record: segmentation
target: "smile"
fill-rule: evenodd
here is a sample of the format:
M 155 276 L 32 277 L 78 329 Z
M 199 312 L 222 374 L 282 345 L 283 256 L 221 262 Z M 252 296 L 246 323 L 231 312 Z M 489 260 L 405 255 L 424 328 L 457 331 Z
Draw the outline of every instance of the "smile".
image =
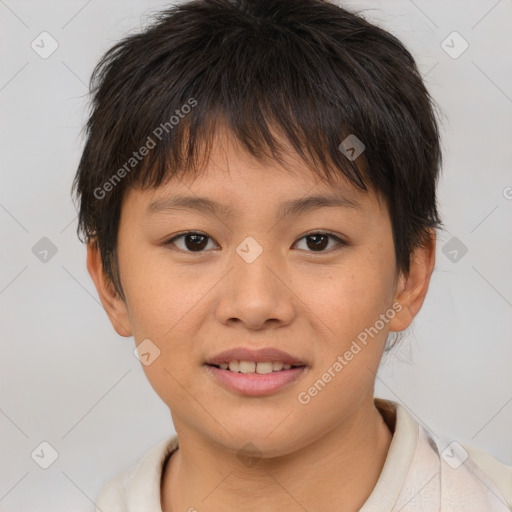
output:
M 290 364 L 277 363 L 274 370 L 274 362 L 231 361 L 229 364 L 222 363 L 223 368 L 219 365 L 206 364 L 205 367 L 217 384 L 226 389 L 239 395 L 254 397 L 271 395 L 297 382 L 307 369 L 306 365 L 298 366 L 294 366 Z
M 304 365 L 293 365 L 279 361 L 242 361 L 234 360 L 227 363 L 222 363 L 218 365 L 211 365 L 223 370 L 225 370 L 236 373 L 251 374 L 249 373 L 266 374 L 287 370 L 302 366 Z

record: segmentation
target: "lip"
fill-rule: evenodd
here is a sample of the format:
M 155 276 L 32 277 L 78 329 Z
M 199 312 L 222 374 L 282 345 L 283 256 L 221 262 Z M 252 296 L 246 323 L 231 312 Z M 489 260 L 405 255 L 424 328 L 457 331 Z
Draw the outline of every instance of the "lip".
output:
M 232 372 L 228 370 L 223 370 L 214 366 L 209 365 L 205 365 L 207 370 L 219 384 L 228 389 L 239 393 L 246 396 L 264 396 L 273 394 L 292 382 L 297 381 L 307 368 L 306 366 L 301 366 L 285 370 L 264 374 L 250 373 L 248 374 Z
M 211 365 L 219 365 L 222 363 L 228 363 L 234 360 L 239 361 L 264 362 L 267 361 L 278 361 L 284 364 L 289 364 L 297 366 L 308 366 L 306 362 L 302 361 L 298 357 L 272 347 L 257 349 L 258 350 L 241 347 L 224 351 L 214 356 L 206 361 L 206 364 Z

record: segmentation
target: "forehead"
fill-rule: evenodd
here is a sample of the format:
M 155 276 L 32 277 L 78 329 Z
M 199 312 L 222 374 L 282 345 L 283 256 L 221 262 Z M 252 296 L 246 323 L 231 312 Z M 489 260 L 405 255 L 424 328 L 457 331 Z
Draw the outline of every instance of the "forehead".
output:
M 143 204 L 145 212 L 150 214 L 175 208 L 194 210 L 233 217 L 244 203 L 251 200 L 252 206 L 276 204 L 276 215 L 280 216 L 307 211 L 323 206 L 341 206 L 361 212 L 369 208 L 369 203 L 375 203 L 378 209 L 386 208 L 382 196 L 371 189 L 363 190 L 358 187 L 339 169 L 333 168 L 330 177 L 316 168 L 311 168 L 286 140 L 276 136 L 282 149 L 278 159 L 263 154 L 257 157 L 241 145 L 233 133 L 223 122 L 219 122 L 213 135 L 207 152 L 208 158 L 203 160 L 203 165 L 189 173 L 185 171 L 170 177 L 159 186 L 144 190 L 136 187 L 126 192 L 132 197 L 136 195 Z
M 153 221 L 164 222 L 168 215 L 193 215 L 197 217 L 214 217 L 226 224 L 237 224 L 245 219 L 257 226 L 263 226 L 267 221 L 272 225 L 285 219 L 304 218 L 309 214 L 322 211 L 333 221 L 344 219 L 352 224 L 360 226 L 383 225 L 389 222 L 389 214 L 377 196 L 370 191 L 357 191 L 352 187 L 325 184 L 307 174 L 301 177 L 273 173 L 271 169 L 267 168 L 255 170 L 238 167 L 231 169 L 227 179 L 225 170 L 210 171 L 199 177 L 192 184 L 177 180 L 171 180 L 162 186 L 143 191 L 132 190 L 128 208 L 123 208 L 134 222 L 138 219 L 144 224 L 151 225 Z

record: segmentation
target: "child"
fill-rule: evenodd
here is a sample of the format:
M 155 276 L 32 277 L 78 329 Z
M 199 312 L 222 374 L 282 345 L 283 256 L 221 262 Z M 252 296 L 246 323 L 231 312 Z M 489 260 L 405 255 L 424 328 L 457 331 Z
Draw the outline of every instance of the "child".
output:
M 435 263 L 436 229 L 441 227 L 436 201 L 436 186 L 441 160 L 439 134 L 433 104 L 411 55 L 394 36 L 335 4 L 320 0 L 193 0 L 162 11 L 152 26 L 117 43 L 103 58 L 93 73 L 93 101 L 85 146 L 74 185 L 80 201 L 79 228 L 87 243 L 87 266 L 111 322 L 120 336 L 133 336 L 147 379 L 169 408 L 177 435 L 164 439 L 138 462 L 104 486 L 96 503 L 98 511 L 299 511 L 388 512 L 395 511 L 506 512 L 512 503 L 512 469 L 479 450 L 442 440 L 417 423 L 401 404 L 373 397 L 375 378 L 388 339 L 407 328 L 422 307 Z

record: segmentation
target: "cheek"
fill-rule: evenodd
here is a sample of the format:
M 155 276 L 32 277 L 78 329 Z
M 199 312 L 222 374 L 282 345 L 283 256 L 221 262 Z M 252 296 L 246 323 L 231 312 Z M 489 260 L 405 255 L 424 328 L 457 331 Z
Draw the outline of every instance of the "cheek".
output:
M 205 314 L 204 308 L 208 299 L 208 290 L 213 291 L 225 273 L 225 269 L 207 262 L 200 264 L 177 264 L 164 250 L 142 249 L 143 244 L 131 243 L 132 247 L 126 246 L 123 254 L 128 255 L 119 261 L 135 339 L 139 341 L 146 338 L 164 341 L 169 345 L 172 339 L 193 339 L 196 330 L 200 329 L 200 322 L 193 323 L 198 314 Z M 320 321 L 328 339 L 344 340 L 350 344 L 350 340 L 367 327 L 373 324 L 389 306 L 393 283 L 392 258 L 387 247 L 381 245 L 376 248 L 362 247 L 353 250 L 337 265 L 310 265 L 297 269 L 295 276 L 291 275 L 290 287 L 306 308 L 304 314 Z M 194 349 L 188 344 L 187 350 Z
M 388 323 L 381 321 L 381 315 L 386 313 L 391 306 L 394 275 L 393 259 L 388 260 L 371 252 L 365 254 L 361 250 L 352 261 L 345 261 L 342 268 L 319 287 L 323 293 L 316 293 L 311 307 L 320 310 L 327 326 L 317 340 L 316 350 L 318 358 L 310 377 L 301 390 L 302 394 L 298 398 L 304 413 L 318 423 L 317 428 L 321 429 L 326 425 L 339 420 L 340 415 L 350 414 L 356 411 L 363 397 L 368 396 L 372 391 L 387 336 Z
M 150 250 L 144 251 L 139 248 L 131 253 L 130 257 L 120 264 L 124 264 L 122 270 L 123 274 L 123 287 L 126 294 L 134 335 L 137 340 L 145 338 L 161 340 L 169 336 L 173 337 L 182 327 L 186 322 L 187 316 L 206 293 L 210 286 L 207 274 L 198 268 L 194 270 L 172 263 L 170 258 L 166 257 L 165 252 Z
M 163 254 L 153 251 L 141 251 L 125 260 L 123 287 L 127 296 L 130 318 L 137 345 L 147 339 L 152 340 L 150 346 L 157 356 L 150 364 L 143 364 L 142 367 L 151 386 L 166 404 L 171 404 L 178 410 L 182 407 L 186 409 L 190 396 L 184 389 L 188 389 L 190 378 L 190 369 L 201 361 L 200 348 L 192 342 L 198 338 L 197 332 L 202 324 L 197 315 L 204 315 L 205 296 L 214 283 L 213 277 L 208 277 L 203 270 L 192 270 L 175 264 Z
M 381 314 L 385 313 L 391 305 L 393 294 L 394 268 L 392 260 L 376 255 L 371 252 L 358 251 L 331 272 L 328 278 L 318 281 L 310 287 L 315 291 L 310 295 L 310 307 L 317 312 L 331 332 L 330 337 L 334 337 L 341 343 L 348 343 L 362 331 L 366 328 L 375 324 Z

